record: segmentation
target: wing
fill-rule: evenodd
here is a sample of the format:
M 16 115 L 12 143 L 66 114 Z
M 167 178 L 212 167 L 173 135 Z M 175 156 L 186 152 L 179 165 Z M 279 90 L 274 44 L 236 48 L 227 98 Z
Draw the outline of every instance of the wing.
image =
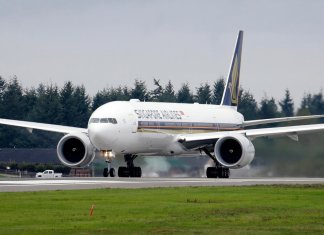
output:
M 288 117 L 278 118 L 266 119 L 256 120 L 244 121 L 243 123 L 243 127 L 259 125 L 264 124 L 276 123 L 281 122 L 295 121 L 302 120 L 314 119 L 323 118 L 324 116 L 324 115 L 309 115 L 311 116 L 306 116 Z
M 35 129 L 53 132 L 66 134 L 70 133 L 77 132 L 87 133 L 87 129 L 82 128 L 72 127 L 59 125 L 40 123 L 34 122 L 22 121 L 7 119 L 0 119 L 0 124 L 27 128 L 28 131 L 32 132 L 33 129 Z
M 258 137 L 271 136 L 288 136 L 294 140 L 298 140 L 298 135 L 301 134 L 312 133 L 317 132 L 324 131 L 324 124 L 315 124 L 313 125 L 304 125 L 283 127 L 267 128 L 253 129 L 222 132 L 218 132 L 204 133 L 195 134 L 179 135 L 178 138 L 178 142 L 182 143 L 187 149 L 197 149 L 213 144 L 219 139 L 225 136 L 228 136 L 232 134 L 241 134 L 252 140 Z

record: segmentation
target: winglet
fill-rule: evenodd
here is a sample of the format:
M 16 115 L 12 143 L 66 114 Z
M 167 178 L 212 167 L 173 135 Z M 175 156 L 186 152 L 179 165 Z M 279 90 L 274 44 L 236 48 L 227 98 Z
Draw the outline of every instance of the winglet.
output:
M 221 103 L 221 105 L 230 106 L 237 108 L 238 103 L 239 89 L 239 79 L 240 73 L 241 57 L 242 49 L 243 35 L 243 31 L 239 31 L 239 32 L 235 48 L 233 57 L 226 83 Z

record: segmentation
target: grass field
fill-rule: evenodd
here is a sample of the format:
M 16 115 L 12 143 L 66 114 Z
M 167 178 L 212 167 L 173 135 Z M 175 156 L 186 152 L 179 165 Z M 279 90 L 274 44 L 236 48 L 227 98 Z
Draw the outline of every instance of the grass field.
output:
M 113 234 L 236 234 L 324 234 L 324 185 L 320 186 L 266 186 L 244 187 L 202 187 L 147 189 L 109 189 L 41 192 L 0 193 L 0 234 Z M 89 216 L 91 205 L 95 205 L 93 215 Z

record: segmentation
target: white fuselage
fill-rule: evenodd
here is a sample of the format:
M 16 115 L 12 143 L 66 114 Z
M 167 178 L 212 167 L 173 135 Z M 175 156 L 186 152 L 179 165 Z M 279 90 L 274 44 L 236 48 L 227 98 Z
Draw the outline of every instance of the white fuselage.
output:
M 118 154 L 126 154 L 169 155 L 189 153 L 177 140 L 178 135 L 185 133 L 198 133 L 216 131 L 236 130 L 241 128 L 244 120 L 243 116 L 234 109 L 230 107 L 204 104 L 189 104 L 167 103 L 144 102 L 134 101 L 114 101 L 101 106 L 91 115 L 88 126 L 88 132 L 91 143 L 99 150 L 111 150 Z

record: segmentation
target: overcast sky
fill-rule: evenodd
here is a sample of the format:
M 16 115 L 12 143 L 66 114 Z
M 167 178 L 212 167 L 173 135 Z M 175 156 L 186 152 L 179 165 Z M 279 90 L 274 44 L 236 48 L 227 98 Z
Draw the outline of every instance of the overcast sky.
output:
M 298 105 L 305 92 L 318 93 L 324 86 L 324 1 L 272 0 L 267 1 L 257 0 L 192 1 L 188 0 L 171 1 L 137 0 L 124 1 L 42 0 L 0 0 L 0 76 L 8 79 L 16 75 L 24 87 L 36 86 L 41 83 L 62 85 L 69 80 L 78 85 L 83 84 L 91 96 L 105 87 L 121 85 L 133 85 L 135 79 L 145 80 L 149 88 L 153 88 L 153 78 L 160 79 L 163 85 L 170 79 L 177 89 L 184 83 L 188 82 L 193 90 L 201 84 L 207 82 L 211 84 L 221 76 L 227 75 L 238 30 L 244 30 L 244 34 L 241 76 L 241 86 L 253 93 L 258 102 L 264 96 L 282 99 L 285 89 L 289 88 Z

